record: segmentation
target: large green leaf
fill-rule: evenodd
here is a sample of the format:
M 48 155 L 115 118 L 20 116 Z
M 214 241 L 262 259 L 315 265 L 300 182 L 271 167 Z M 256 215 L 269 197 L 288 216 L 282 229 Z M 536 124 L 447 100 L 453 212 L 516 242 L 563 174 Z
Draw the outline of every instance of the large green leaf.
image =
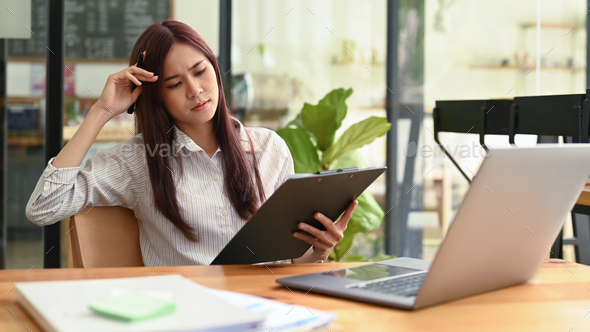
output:
M 303 123 L 301 119 L 301 113 L 298 113 L 298 114 L 295 119 L 294 119 L 287 124 L 286 127 L 298 127 L 304 129 L 304 127 Z
M 347 106 L 345 102 L 347 98 L 351 95 L 353 91 L 352 88 L 345 90 L 343 88 L 339 88 L 331 91 L 321 100 L 320 99 L 319 104 L 325 104 L 330 105 L 336 107 L 337 111 L 336 120 L 336 130 L 341 126 L 342 121 L 345 117 L 347 113 Z
M 368 166 L 362 155 L 358 149 L 347 152 L 335 162 L 333 168 L 336 169 L 340 169 L 356 167 L 360 169 L 367 168 Z
M 330 164 L 348 152 L 359 148 L 370 143 L 375 139 L 385 134 L 391 127 L 386 118 L 370 116 L 371 117 L 352 125 L 344 132 L 340 138 L 323 153 L 322 160 L 322 165 Z
M 344 237 L 341 241 L 336 244 L 334 248 L 330 254 L 330 259 L 337 261 L 340 261 L 342 258 L 351 248 L 355 232 L 348 227 L 343 233 Z M 350 223 L 352 220 L 348 222 L 350 226 Z
M 288 124 L 284 127 L 293 127 L 304 128 L 303 123 L 303 121 L 301 121 L 301 113 L 300 113 L 295 117 L 296 118 L 290 121 L 292 122 L 286 123 Z
M 366 191 L 356 199 L 359 203 L 355 209 L 346 229 L 344 233 L 344 237 L 334 248 L 331 254 L 331 258 L 338 261 L 350 250 L 355 234 L 360 232 L 367 233 L 372 230 L 376 229 L 380 226 L 385 214 L 370 192 Z
M 381 207 L 368 190 L 366 190 L 356 199 L 359 203 L 355 209 L 346 229 L 343 240 L 336 245 L 331 256 L 333 260 L 341 260 L 351 247 L 355 234 L 361 232 L 366 233 L 372 230 L 376 229 L 380 226 L 385 214 Z M 352 167 L 367 168 L 366 162 L 358 150 L 353 150 L 341 157 L 336 164 L 335 168 L 347 168 Z
M 307 130 L 304 125 L 301 116 L 301 112 L 297 114 L 296 118 L 289 122 L 286 126 L 287 127 L 296 128 L 300 128 L 304 130 L 308 135 L 311 139 L 313 136 L 313 134 Z
M 349 227 L 353 227 L 356 232 L 367 232 L 372 229 L 375 229 L 379 227 L 384 216 L 384 211 L 368 190 L 365 190 L 357 199 L 359 203 L 357 206 L 349 223 Z M 336 168 L 349 168 L 351 167 L 366 168 L 367 164 L 359 150 L 359 149 L 348 152 L 336 162 Z
M 294 163 L 294 168 L 296 173 L 314 173 L 320 170 L 321 168 L 317 151 L 306 132 L 300 128 L 293 128 L 287 127 L 277 131 L 277 134 L 284 139 L 292 155 Z
M 302 122 L 306 129 L 313 134 L 316 140 L 318 149 L 324 151 L 333 144 L 335 133 L 337 128 L 336 117 L 337 110 L 336 107 L 326 104 L 312 105 L 305 103 L 301 113 Z
M 383 210 L 370 192 L 366 190 L 357 199 L 359 203 L 355 210 L 349 223 L 351 222 L 354 229 L 358 232 L 362 232 L 366 233 L 379 227 L 385 215 Z

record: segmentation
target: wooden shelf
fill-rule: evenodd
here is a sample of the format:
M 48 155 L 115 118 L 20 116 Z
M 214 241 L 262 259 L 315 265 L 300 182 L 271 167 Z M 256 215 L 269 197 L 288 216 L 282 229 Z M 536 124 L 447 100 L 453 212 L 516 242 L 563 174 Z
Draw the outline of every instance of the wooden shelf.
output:
M 87 58 L 66 58 L 65 61 L 66 64 L 73 63 L 90 63 L 94 64 L 98 63 L 102 64 L 106 63 L 115 64 L 123 64 L 128 65 L 128 60 L 124 59 L 99 59 L 93 58 L 95 59 Z M 20 62 L 37 63 L 41 63 L 46 64 L 46 57 L 38 57 L 16 56 L 8 56 L 8 62 Z
M 385 113 L 385 107 L 378 106 L 364 105 L 360 105 L 358 109 L 362 111 L 364 110 L 373 111 L 379 110 L 380 111 L 384 111 Z M 431 107 L 424 107 L 424 113 L 429 113 L 429 114 L 433 113 L 433 108 Z M 403 107 L 404 107 L 405 110 L 405 104 Z
M 385 107 L 384 106 L 372 105 L 362 105 L 357 108 L 362 111 L 362 110 L 375 111 L 385 111 Z M 349 107 L 350 109 L 350 106 Z
M 512 70 L 529 71 L 529 70 L 533 71 L 536 69 L 532 66 L 472 66 L 472 69 L 487 70 Z M 587 68 L 582 66 L 566 67 L 567 66 L 559 67 L 553 66 L 551 67 L 541 67 L 541 70 L 558 71 L 583 71 Z
M 8 135 L 7 146 L 43 146 L 44 144 L 44 137 L 41 133 L 41 135 L 26 135 L 28 136 L 20 135 Z
M 11 96 L 7 97 L 7 103 L 19 104 L 20 103 L 37 103 L 41 101 L 43 99 L 45 99 L 45 96 Z M 99 98 L 91 97 L 66 96 L 64 96 L 64 101 L 77 100 L 82 101 L 86 101 L 90 100 L 94 104 L 98 99 Z
M 131 132 L 136 130 L 130 125 L 126 126 L 122 124 L 118 125 L 105 126 L 99 133 L 97 137 L 94 142 L 96 143 L 101 142 L 123 142 L 132 138 L 136 136 Z M 64 144 L 68 142 L 78 130 L 79 126 L 65 126 L 63 129 L 63 134 Z
M 335 62 L 331 62 L 330 65 L 333 66 L 359 66 L 368 67 L 372 66 L 381 67 L 387 66 L 385 62 L 373 62 L 375 63 L 363 61 L 353 62 L 337 61 Z
M 130 125 L 126 126 L 122 124 L 118 125 L 105 126 L 99 133 L 94 142 L 97 143 L 123 142 L 132 138 L 135 136 L 131 131 L 136 130 Z M 44 132 L 39 130 L 33 131 L 13 131 L 8 133 L 8 146 L 43 146 L 45 142 Z M 78 126 L 63 126 L 63 135 L 64 145 L 69 141 L 78 129 Z
M 11 96 L 7 97 L 7 103 L 16 104 L 22 104 L 27 103 L 25 104 L 35 103 L 39 103 L 42 98 L 44 98 L 44 96 L 30 96 L 20 97 Z
M 568 30 L 573 28 L 574 29 L 585 28 L 585 26 L 584 25 L 574 24 L 552 23 L 541 23 L 541 29 L 568 29 Z M 525 23 L 520 25 L 523 29 L 532 28 L 536 28 L 537 24 L 535 23 Z

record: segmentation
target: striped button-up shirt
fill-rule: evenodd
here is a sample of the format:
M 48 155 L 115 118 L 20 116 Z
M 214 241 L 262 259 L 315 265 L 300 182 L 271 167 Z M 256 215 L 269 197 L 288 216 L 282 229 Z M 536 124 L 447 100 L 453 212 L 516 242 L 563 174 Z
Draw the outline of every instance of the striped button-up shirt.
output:
M 170 150 L 144 146 L 141 134 L 123 143 L 90 156 L 83 167 L 55 168 L 52 164 L 53 158 L 49 161 L 30 198 L 26 208 L 26 214 L 29 220 L 39 225 L 48 225 L 71 216 L 89 206 L 122 206 L 133 210 L 139 223 L 140 243 L 144 264 L 148 266 L 193 265 L 208 265 L 245 223 L 234 209 L 224 188 L 224 174 L 220 147 L 210 159 L 204 150 L 175 126 L 176 134 L 175 144 Z M 174 163 L 170 166 L 176 182 L 176 194 L 185 220 L 196 229 L 199 239 L 197 243 L 189 241 L 170 221 L 155 209 L 151 184 L 146 159 L 147 153 L 178 153 L 183 159 L 183 175 Z M 294 170 L 292 157 L 286 144 L 275 132 L 264 128 L 247 128 L 252 139 L 266 196 L 270 197 Z M 239 138 L 250 160 L 252 151 L 248 142 L 245 129 L 240 122 Z

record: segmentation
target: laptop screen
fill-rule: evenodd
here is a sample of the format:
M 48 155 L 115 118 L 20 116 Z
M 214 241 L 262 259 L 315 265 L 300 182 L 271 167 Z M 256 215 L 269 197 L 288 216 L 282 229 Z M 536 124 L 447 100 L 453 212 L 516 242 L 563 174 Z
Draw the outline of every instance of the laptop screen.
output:
M 353 279 L 361 281 L 367 281 L 401 275 L 421 271 L 421 270 L 378 264 L 371 264 L 350 268 L 331 271 L 327 273 L 329 275 L 342 278 Z

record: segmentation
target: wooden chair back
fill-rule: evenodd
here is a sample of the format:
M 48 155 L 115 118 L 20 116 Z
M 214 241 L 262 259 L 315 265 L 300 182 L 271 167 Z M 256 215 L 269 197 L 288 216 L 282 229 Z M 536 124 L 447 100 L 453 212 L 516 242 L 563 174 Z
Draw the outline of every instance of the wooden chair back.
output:
M 144 266 L 139 243 L 139 231 L 138 222 L 132 210 L 119 206 L 112 207 L 88 207 L 70 218 L 70 235 L 74 267 L 92 268 L 97 267 L 117 267 Z

